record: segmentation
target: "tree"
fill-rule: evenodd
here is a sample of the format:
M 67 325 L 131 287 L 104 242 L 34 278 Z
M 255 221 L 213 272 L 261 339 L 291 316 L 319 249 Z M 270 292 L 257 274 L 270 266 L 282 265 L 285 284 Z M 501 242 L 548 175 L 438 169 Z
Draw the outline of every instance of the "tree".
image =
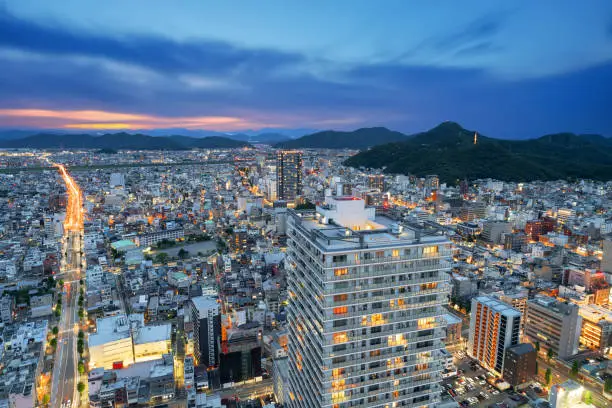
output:
M 83 375 L 85 371 L 85 367 L 83 362 L 81 361 L 79 361 L 78 366 L 78 370 L 79 374 Z
M 612 391 L 612 377 L 607 377 L 604 384 L 604 391 L 608 393 L 611 391 Z
M 82 307 L 80 309 L 79 307 L 78 314 L 79 318 L 82 319 L 84 318 L 84 311 Z
M 167 253 L 161 252 L 155 256 L 155 263 L 163 264 L 167 263 L 169 257 Z
M 583 400 L 585 404 L 590 405 L 593 403 L 592 394 L 589 390 L 586 390 L 583 395 Z
M 79 330 L 78 335 L 78 339 L 80 339 L 80 340 L 84 339 L 84 332 L 81 330 Z
M 181 259 L 186 259 L 189 255 L 189 251 L 188 251 L 183 248 L 181 248 L 178 252 L 178 257 Z
M 535 348 L 537 353 L 541 352 L 540 351 L 540 343 L 541 342 L 537 341 L 535 343 Z
M 539 370 L 539 365 L 537 359 L 535 362 L 535 374 L 537 377 Z
M 59 332 L 59 329 L 56 325 L 54 328 L 53 326 L 52 333 L 55 336 L 57 336 Z
M 52 338 L 49 343 L 52 348 L 56 348 L 57 344 L 57 338 Z
M 82 393 L 85 389 L 85 384 L 83 382 L 79 382 L 77 385 L 77 389 L 80 395 L 81 393 L 82 395 Z
M 575 377 L 576 376 L 578 375 L 579 369 L 580 369 L 579 364 L 577 360 L 575 360 L 572 364 L 571 371 L 571 375 Z
M 43 405 L 47 405 L 50 401 L 50 395 L 48 394 L 44 394 L 42 399 L 42 403 Z
M 547 368 L 546 372 L 545 373 L 545 382 L 547 386 L 551 386 L 550 385 L 552 381 L 552 372 L 550 368 Z
M 554 350 L 553 352 L 552 348 L 549 348 L 547 352 L 547 359 L 549 363 L 550 361 L 554 356 Z
M 84 344 L 82 342 L 78 342 L 80 343 L 77 343 L 77 350 L 80 355 L 82 355 L 84 351 Z

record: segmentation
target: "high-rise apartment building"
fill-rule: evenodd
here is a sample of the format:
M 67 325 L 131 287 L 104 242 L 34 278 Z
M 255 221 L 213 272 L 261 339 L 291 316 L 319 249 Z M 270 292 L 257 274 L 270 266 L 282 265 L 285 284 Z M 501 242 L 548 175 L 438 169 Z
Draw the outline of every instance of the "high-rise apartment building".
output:
M 293 150 L 287 151 L 280 150 L 277 154 L 277 165 L 276 169 L 277 175 L 277 187 L 276 192 L 278 200 L 293 201 L 298 196 L 302 194 L 302 173 L 303 169 L 302 152 Z
M 608 276 L 612 274 L 612 235 L 608 235 L 603 241 L 603 254 L 601 264 L 601 270 L 608 275 Z M 612 281 L 612 279 L 608 278 L 609 281 Z
M 203 296 L 191 298 L 191 320 L 194 326 L 194 355 L 198 366 L 214 367 L 219 365 L 219 359 L 221 336 L 221 316 L 219 303 L 214 298 Z
M 444 368 L 443 339 L 445 335 L 444 305 L 448 292 L 448 274 L 451 243 L 443 234 L 430 231 L 404 229 L 385 217 L 376 217 L 373 208 L 366 208 L 363 200 L 353 197 L 328 197 L 325 203 L 314 211 L 289 211 L 287 248 L 289 304 L 289 406 L 293 408 L 316 408 L 431 406 L 439 400 L 441 373 Z
M 499 375 L 503 373 L 505 353 L 508 348 L 519 344 L 519 338 L 521 314 L 518 310 L 505 303 L 491 297 L 481 296 L 472 299 L 469 340 L 468 345 L 468 354 L 479 361 L 481 365 Z
M 539 342 L 542 348 L 547 350 L 552 349 L 555 354 L 561 358 L 569 357 L 577 352 L 579 339 L 581 328 L 581 318 L 578 312 L 579 308 L 577 304 L 561 302 L 553 298 L 538 295 L 535 299 L 528 301 L 526 321 L 525 322 L 525 334 L 532 342 Z

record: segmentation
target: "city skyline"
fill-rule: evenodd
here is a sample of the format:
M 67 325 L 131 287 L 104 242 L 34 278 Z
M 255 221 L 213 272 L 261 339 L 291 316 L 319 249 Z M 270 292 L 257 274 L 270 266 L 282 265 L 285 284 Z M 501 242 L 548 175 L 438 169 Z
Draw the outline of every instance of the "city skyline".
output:
M 469 6 L 449 4 L 444 10 L 421 3 L 387 2 L 383 8 L 364 2 L 317 3 L 314 8 L 296 4 L 283 7 L 273 1 L 255 8 L 248 4 L 183 2 L 181 8 L 165 6 L 161 3 L 100 5 L 67 1 L 60 4 L 6 1 L 0 5 L 0 60 L 4 67 L 0 76 L 0 128 L 60 128 L 86 131 L 179 128 L 231 131 L 266 128 L 356 129 L 360 127 L 383 126 L 409 133 L 432 127 L 447 119 L 501 138 L 527 138 L 560 131 L 612 135 L 612 121 L 606 111 L 612 94 L 612 30 L 610 24 L 611 4 L 595 1 L 587 8 L 564 3 L 551 8 L 546 3 L 496 6 L 485 2 L 472 2 Z

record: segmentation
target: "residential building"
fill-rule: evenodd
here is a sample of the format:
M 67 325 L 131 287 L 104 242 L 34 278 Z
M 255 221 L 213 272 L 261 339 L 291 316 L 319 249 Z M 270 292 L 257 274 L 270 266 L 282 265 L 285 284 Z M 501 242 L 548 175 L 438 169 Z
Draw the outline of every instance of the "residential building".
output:
M 528 301 L 527 314 L 525 325 L 525 335 L 533 342 L 539 342 L 542 348 L 547 349 L 552 349 L 555 355 L 561 358 L 569 357 L 577 352 L 581 326 L 581 318 L 578 312 L 579 308 L 576 304 L 566 302 L 562 302 L 553 298 L 538 295 L 535 299 Z
M 197 365 L 202 365 L 206 367 L 214 367 L 219 365 L 219 359 L 221 336 L 221 319 L 220 306 L 217 300 L 211 297 L 199 296 L 191 299 L 191 320 L 194 326 L 194 354 Z
M 377 189 L 382 192 L 386 191 L 385 190 L 385 176 L 381 174 L 371 174 L 373 175 L 368 175 L 368 187 L 371 189 Z
M 468 354 L 478 360 L 480 364 L 498 375 L 503 374 L 505 352 L 507 348 L 519 344 L 519 338 L 521 314 L 518 310 L 505 303 L 491 297 L 481 296 L 472 299 L 469 340 L 468 345 Z
M 278 200 L 293 201 L 302 194 L 302 175 L 303 169 L 302 152 L 293 150 L 282 150 L 277 153 L 277 165 L 276 169 L 277 175 L 277 196 Z
M 327 197 L 326 202 L 314 211 L 290 211 L 288 222 L 288 289 L 290 294 L 288 320 L 289 326 L 289 406 L 293 408 L 333 407 L 429 406 L 438 402 L 443 361 L 442 351 L 445 334 L 444 305 L 448 292 L 450 242 L 443 234 L 402 228 L 384 217 L 377 217 L 366 208 L 363 200 L 353 197 Z
M 582 318 L 582 322 L 580 334 L 580 344 L 592 350 L 596 350 L 605 355 L 609 355 L 611 350 L 612 342 L 612 311 L 604 307 L 592 304 L 579 306 L 579 314 Z
M 551 387 L 549 400 L 551 408 L 571 408 L 583 406 L 582 399 L 585 388 L 583 386 L 571 380 L 568 380 L 561 384 L 556 384 Z
M 501 244 L 504 234 L 508 234 L 512 232 L 512 227 L 510 223 L 503 221 L 488 221 L 484 223 L 482 232 L 480 237 L 485 241 L 494 244 Z

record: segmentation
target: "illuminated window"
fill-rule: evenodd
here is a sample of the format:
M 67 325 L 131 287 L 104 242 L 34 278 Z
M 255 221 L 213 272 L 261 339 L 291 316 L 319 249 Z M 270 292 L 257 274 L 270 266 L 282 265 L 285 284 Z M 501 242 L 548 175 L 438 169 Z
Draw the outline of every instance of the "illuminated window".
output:
M 432 256 L 438 254 L 438 246 L 431 246 L 427 247 L 424 247 L 423 250 L 423 255 L 428 256 Z
M 338 344 L 348 342 L 348 336 L 346 332 L 341 332 L 333 334 L 333 342 L 334 344 Z
M 394 249 L 393 251 L 392 249 L 392 256 L 395 257 L 399 257 L 400 255 L 400 253 L 398 249 Z
M 342 294 L 340 295 L 335 295 L 333 298 L 334 302 L 340 302 L 347 301 L 348 299 L 348 295 L 346 294 Z
M 332 378 L 338 378 L 344 374 L 345 373 L 345 369 L 343 368 L 336 368 L 332 370 Z
M 434 321 L 435 323 L 435 318 L 433 317 L 429 317 L 427 318 L 423 318 L 418 320 L 418 328 L 421 329 L 425 329 L 433 327 Z
M 343 276 L 348 274 L 348 268 L 338 268 L 334 270 L 335 277 L 336 276 Z
M 384 251 L 378 251 L 375 253 L 375 257 L 378 258 L 384 258 Z
M 421 286 L 421 290 L 435 289 L 438 285 L 438 283 L 436 282 L 432 282 L 430 283 L 422 284 Z
M 371 318 L 372 325 L 379 325 L 384 324 L 384 319 L 382 315 L 383 314 L 377 313 L 379 314 L 373 314 Z
M 344 314 L 348 312 L 348 307 L 346 306 L 342 306 L 344 307 L 337 307 L 333 309 L 333 312 L 335 315 Z

